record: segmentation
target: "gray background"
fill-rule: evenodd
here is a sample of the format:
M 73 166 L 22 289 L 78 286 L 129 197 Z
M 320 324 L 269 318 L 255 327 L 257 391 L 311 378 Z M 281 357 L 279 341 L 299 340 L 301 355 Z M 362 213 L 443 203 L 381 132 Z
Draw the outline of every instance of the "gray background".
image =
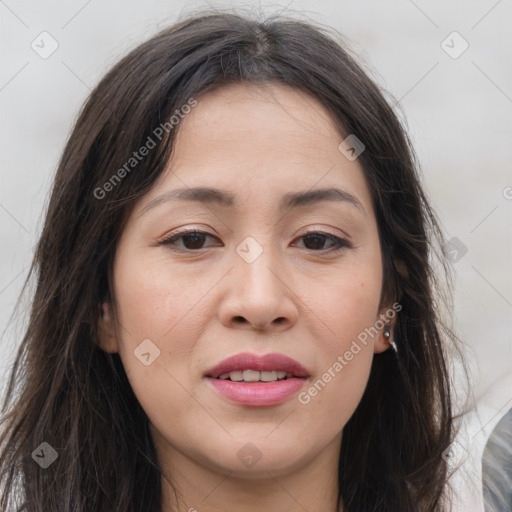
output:
M 341 31 L 352 43 L 352 48 L 372 70 L 373 78 L 398 100 L 423 167 L 425 186 L 449 239 L 456 236 L 468 251 L 456 264 L 455 328 L 464 341 L 473 374 L 474 409 L 466 415 L 459 447 L 471 477 L 480 478 L 478 458 L 493 426 L 512 405 L 512 85 L 511 0 L 458 2 L 397 0 L 385 2 L 369 1 L 293 1 L 280 3 L 248 2 L 121 1 L 77 0 L 64 2 L 0 0 L 2 63 L 0 74 L 1 143 L 0 234 L 0 325 L 4 334 L 0 343 L 0 390 L 4 387 L 23 329 L 23 315 L 7 325 L 33 254 L 33 249 L 42 225 L 42 213 L 58 159 L 83 101 L 104 73 L 131 48 L 183 15 L 205 6 L 243 6 L 257 13 L 295 12 Z M 463 507 L 479 512 L 479 495 L 467 478 L 459 477 L 459 484 L 468 486 Z M 48 50 L 53 42 L 41 32 L 48 32 L 59 47 L 48 58 L 42 58 L 30 45 Z M 463 42 L 451 32 L 457 31 L 470 47 L 458 57 Z

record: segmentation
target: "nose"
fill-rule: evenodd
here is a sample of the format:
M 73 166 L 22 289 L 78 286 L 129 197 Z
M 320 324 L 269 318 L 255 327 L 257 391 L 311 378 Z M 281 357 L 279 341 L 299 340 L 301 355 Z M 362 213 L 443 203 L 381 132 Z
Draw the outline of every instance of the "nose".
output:
M 226 327 L 247 330 L 279 332 L 291 328 L 298 320 L 297 295 L 289 278 L 289 274 L 284 272 L 282 266 L 278 265 L 271 253 L 264 250 L 255 261 L 249 263 L 236 254 L 234 256 L 234 267 L 225 283 L 226 289 L 219 311 L 220 320 Z

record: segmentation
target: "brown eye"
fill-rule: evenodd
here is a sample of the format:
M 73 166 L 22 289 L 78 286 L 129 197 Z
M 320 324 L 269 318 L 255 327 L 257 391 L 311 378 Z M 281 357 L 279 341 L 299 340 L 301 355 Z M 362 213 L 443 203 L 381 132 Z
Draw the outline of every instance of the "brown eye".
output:
M 306 249 L 312 250 L 316 252 L 329 249 L 329 247 L 324 247 L 326 242 L 330 242 L 333 244 L 330 248 L 334 251 L 341 250 L 341 249 L 351 247 L 350 243 L 345 240 L 331 234 L 324 233 L 320 232 L 312 232 L 302 236 L 301 239 L 302 239 L 308 242 L 304 244 L 306 247 Z
M 205 248 L 203 245 L 205 241 L 205 238 L 217 238 L 212 235 L 208 233 L 195 230 L 191 230 L 189 231 L 181 232 L 173 235 L 159 242 L 160 245 L 172 245 L 179 249 L 195 251 Z M 178 241 L 181 240 L 184 246 L 180 246 L 174 243 Z

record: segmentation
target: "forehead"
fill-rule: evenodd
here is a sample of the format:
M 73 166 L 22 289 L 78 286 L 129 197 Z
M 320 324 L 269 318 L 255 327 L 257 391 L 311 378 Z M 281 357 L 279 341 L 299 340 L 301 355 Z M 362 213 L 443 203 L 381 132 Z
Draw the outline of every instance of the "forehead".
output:
M 315 98 L 304 92 L 286 85 L 278 84 L 255 85 L 231 84 L 219 88 L 204 95 L 198 99 L 198 104 L 190 114 L 186 116 L 178 130 L 178 144 L 195 146 L 199 142 L 203 143 L 209 141 L 219 145 L 229 144 L 235 141 L 243 143 L 240 149 L 251 148 L 254 153 L 258 152 L 258 143 L 266 143 L 264 149 L 288 149 L 293 152 L 300 154 L 306 147 L 312 149 L 320 142 L 326 144 L 335 143 L 340 136 L 337 132 L 326 108 Z M 303 144 L 299 147 L 293 145 L 299 141 Z M 235 153 L 236 148 L 232 147 L 230 153 Z
M 317 189 L 338 188 L 358 198 L 366 211 L 371 211 L 371 198 L 362 168 L 357 161 L 349 161 L 338 149 L 343 137 L 336 128 L 327 110 L 318 100 L 304 92 L 282 84 L 258 85 L 231 84 L 207 93 L 197 99 L 197 105 L 180 121 L 170 160 L 164 173 L 146 197 L 145 205 L 163 192 L 186 188 L 207 187 L 230 191 L 234 199 L 230 206 L 242 206 L 252 190 L 251 200 L 272 201 L 283 205 L 283 197 L 294 193 Z

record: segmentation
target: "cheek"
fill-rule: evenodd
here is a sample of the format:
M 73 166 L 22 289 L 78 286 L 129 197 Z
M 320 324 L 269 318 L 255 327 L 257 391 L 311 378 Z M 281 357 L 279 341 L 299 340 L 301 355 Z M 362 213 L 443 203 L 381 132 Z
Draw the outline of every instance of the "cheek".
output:
M 192 350 L 198 335 L 196 330 L 200 329 L 201 306 L 196 304 L 198 291 L 184 285 L 183 280 L 174 278 L 170 272 L 161 261 L 144 261 L 136 256 L 136 250 L 131 252 L 124 247 L 115 264 L 114 280 L 119 324 L 119 354 L 131 386 L 138 400 L 149 417 L 159 417 L 162 411 L 171 411 L 175 419 L 184 411 L 188 411 L 190 396 L 180 384 L 190 382 L 190 367 Z
M 362 332 L 374 325 L 378 317 L 378 310 L 380 301 L 382 273 L 379 265 L 366 265 L 358 264 L 345 268 L 326 279 L 321 280 L 319 287 L 316 292 L 308 297 L 308 301 L 320 320 L 317 324 L 322 326 L 322 352 L 330 355 L 331 359 L 334 354 L 340 354 L 348 350 L 351 344 Z
M 200 292 L 197 286 L 193 286 L 193 282 L 183 277 L 182 273 L 178 272 L 162 257 L 148 257 L 143 254 L 138 258 L 136 250 L 131 251 L 125 248 L 120 257 L 116 260 L 114 277 L 116 298 L 118 303 L 119 323 L 125 328 L 121 334 L 123 341 L 128 340 L 132 343 L 140 343 L 143 339 L 150 338 L 158 345 L 167 346 L 172 344 L 173 339 L 180 339 L 180 344 L 186 342 L 191 333 L 187 333 L 186 326 L 194 323 L 190 321 L 190 314 L 194 316 L 194 310 L 201 310 L 197 303 Z
M 321 361 L 315 378 L 299 397 L 299 402 L 309 409 L 313 417 L 327 414 L 332 421 L 326 423 L 326 427 L 334 432 L 344 426 L 355 410 L 366 388 L 373 359 L 373 341 L 376 337 L 374 328 L 376 322 L 381 290 L 381 276 L 380 267 L 354 267 L 351 273 L 342 273 L 336 282 L 332 280 L 323 294 L 318 294 L 314 308 L 321 322 L 316 322 L 321 328 L 317 333 L 317 353 Z

